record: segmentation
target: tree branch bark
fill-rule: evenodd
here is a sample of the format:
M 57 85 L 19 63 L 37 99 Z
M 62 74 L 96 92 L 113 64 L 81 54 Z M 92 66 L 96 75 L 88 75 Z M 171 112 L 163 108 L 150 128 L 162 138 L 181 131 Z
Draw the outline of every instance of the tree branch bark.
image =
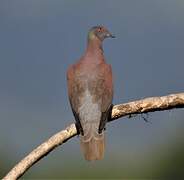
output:
M 161 111 L 176 108 L 183 108 L 184 106 L 184 93 L 179 93 L 177 94 L 172 94 L 167 96 L 157 97 L 152 97 L 139 100 L 123 104 L 117 105 L 114 106 L 112 110 L 111 118 L 110 122 L 121 117 L 127 116 L 129 115 L 130 116 L 134 114 L 139 114 L 157 111 Z M 23 159 L 2 179 L 5 180 L 12 180 L 17 179 L 23 175 L 28 169 L 38 161 L 41 159 L 54 149 L 76 135 L 77 135 L 77 131 L 75 125 L 76 124 L 70 124 L 66 129 L 59 132 L 54 135 L 35 149 Z

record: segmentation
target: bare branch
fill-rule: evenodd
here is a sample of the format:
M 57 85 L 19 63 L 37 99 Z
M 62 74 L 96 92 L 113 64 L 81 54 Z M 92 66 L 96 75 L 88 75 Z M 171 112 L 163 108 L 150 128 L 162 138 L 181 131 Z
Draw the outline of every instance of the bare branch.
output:
M 112 116 L 110 121 L 112 121 L 121 117 L 123 117 L 129 115 L 145 113 L 157 111 L 170 110 L 168 109 L 179 108 L 183 108 L 184 106 L 184 93 L 180 93 L 176 94 L 173 94 L 165 96 L 157 97 L 151 97 L 135 101 L 114 106 L 112 112 Z
M 29 154 L 16 165 L 3 179 L 6 180 L 14 180 L 19 178 L 20 177 L 34 164 L 58 146 L 65 142 L 69 139 L 76 135 L 77 133 L 76 129 L 75 124 L 71 124 L 71 125 L 66 128 L 66 129 L 59 132 L 51 137 L 46 141 L 40 145 Z
M 138 114 L 157 111 L 161 111 L 176 108 L 183 108 L 184 106 L 184 93 L 179 93 L 177 94 L 172 94 L 167 96 L 157 97 L 152 97 L 123 104 L 117 105 L 114 106 L 112 110 L 112 116 L 110 121 L 129 115 Z M 23 175 L 30 167 L 54 149 L 76 135 L 77 135 L 77 131 L 75 125 L 76 124 L 71 124 L 70 126 L 54 135 L 42 144 L 35 149 L 16 165 L 15 166 L 3 179 L 6 180 L 12 180 L 17 179 Z

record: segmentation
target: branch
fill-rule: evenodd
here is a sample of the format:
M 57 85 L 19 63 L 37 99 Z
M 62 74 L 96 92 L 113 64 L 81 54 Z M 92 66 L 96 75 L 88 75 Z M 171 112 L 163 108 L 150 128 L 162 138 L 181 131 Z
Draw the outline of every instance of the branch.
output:
M 151 97 L 135 101 L 114 106 L 112 112 L 112 116 L 110 121 L 112 121 L 121 117 L 123 117 L 129 115 L 146 113 L 151 112 L 167 110 L 177 108 L 184 108 L 184 93 L 180 93 L 176 94 L 173 94 L 165 96 L 157 97 Z
M 184 93 L 179 93 L 177 94 L 172 94 L 167 96 L 157 97 L 152 97 L 123 104 L 117 105 L 114 106 L 112 110 L 111 120 L 109 121 L 112 121 L 121 117 L 128 116 L 126 115 L 130 116 L 134 114 L 139 114 L 157 111 L 161 111 L 176 108 L 184 108 Z M 71 124 L 70 126 L 54 135 L 35 149 L 17 164 L 3 179 L 4 180 L 12 180 L 17 179 L 23 175 L 30 167 L 54 149 L 76 135 L 77 135 L 77 131 L 75 125 L 76 124 Z

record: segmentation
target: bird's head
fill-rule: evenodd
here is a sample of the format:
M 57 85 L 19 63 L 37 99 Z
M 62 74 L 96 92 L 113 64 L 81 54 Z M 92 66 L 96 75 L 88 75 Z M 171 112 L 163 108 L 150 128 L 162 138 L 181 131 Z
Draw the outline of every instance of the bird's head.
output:
M 91 28 L 88 33 L 88 40 L 98 39 L 98 40 L 102 41 L 107 38 L 115 38 L 115 36 L 110 33 L 104 26 L 95 26 Z

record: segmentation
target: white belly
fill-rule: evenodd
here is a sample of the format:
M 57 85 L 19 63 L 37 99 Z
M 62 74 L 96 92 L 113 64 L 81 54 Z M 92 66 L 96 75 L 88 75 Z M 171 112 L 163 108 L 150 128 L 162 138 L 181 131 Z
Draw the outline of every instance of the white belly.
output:
M 81 124 L 88 122 L 92 123 L 93 122 L 97 123 L 97 122 L 99 123 L 101 116 L 100 108 L 98 102 L 94 103 L 93 100 L 93 98 L 88 89 L 87 89 L 84 94 L 80 102 L 81 102 L 81 106 L 79 108 L 79 116 L 81 120 Z

